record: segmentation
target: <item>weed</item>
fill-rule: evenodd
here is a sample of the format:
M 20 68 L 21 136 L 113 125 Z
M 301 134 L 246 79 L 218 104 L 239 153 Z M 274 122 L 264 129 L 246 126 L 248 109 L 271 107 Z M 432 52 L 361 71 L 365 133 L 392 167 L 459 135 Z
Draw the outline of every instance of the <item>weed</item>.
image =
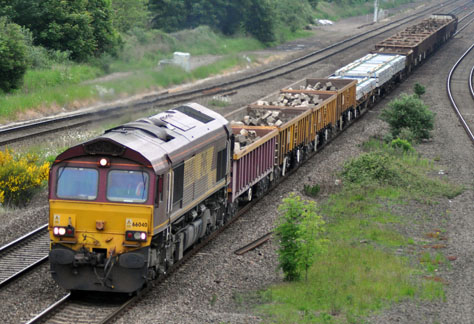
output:
M 213 294 L 210 300 L 210 305 L 213 306 L 214 306 L 217 300 L 217 295 L 215 294 Z
M 309 196 L 314 197 L 316 197 L 319 193 L 321 189 L 321 188 L 319 184 L 311 185 L 306 185 L 305 183 L 304 188 L 304 193 Z

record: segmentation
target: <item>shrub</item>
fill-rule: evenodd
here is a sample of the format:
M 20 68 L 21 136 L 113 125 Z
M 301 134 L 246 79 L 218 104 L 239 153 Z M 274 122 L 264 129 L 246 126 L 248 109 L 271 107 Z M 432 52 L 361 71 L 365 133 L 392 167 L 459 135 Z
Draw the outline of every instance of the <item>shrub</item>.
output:
M 26 71 L 28 64 L 26 51 L 27 50 L 22 32 L 20 26 L 7 22 L 6 18 L 0 16 L 0 90 L 8 92 L 14 89 L 18 89 L 22 84 L 24 75 Z
M 320 189 L 321 189 L 319 184 L 311 185 L 306 185 L 305 183 L 304 188 L 304 190 L 305 194 L 312 197 L 316 197 L 320 191 Z
M 388 153 L 373 151 L 375 152 L 365 153 L 354 159 L 350 160 L 344 164 L 342 175 L 346 181 L 357 184 L 364 184 L 374 182 L 381 184 L 397 184 L 402 180 L 400 175 L 396 168 L 393 167 L 393 160 Z
M 392 139 L 391 145 L 393 148 L 400 149 L 404 152 L 414 152 L 414 150 L 411 144 L 407 140 L 403 140 L 403 139 L 398 138 L 393 140 Z
M 385 121 L 389 124 L 393 137 L 398 137 L 402 129 L 405 128 L 409 129 L 413 134 L 416 140 L 426 139 L 430 137 L 430 132 L 434 126 L 434 115 L 417 95 L 412 95 L 402 94 L 401 96 L 389 103 L 389 107 L 383 110 L 381 114 L 381 119 Z
M 0 152 L 0 202 L 7 204 L 5 205 L 22 206 L 26 205 L 36 191 L 48 180 L 49 166 L 49 162 L 41 163 L 37 155 L 33 154 L 28 154 L 24 156 L 14 156 L 12 152 L 8 149 L 4 152 Z
M 110 0 L 78 0 L 74 1 L 48 0 L 37 1 L 29 0 L 13 0 L 8 14 L 11 21 L 29 29 L 33 33 L 36 45 L 40 45 L 53 50 L 70 51 L 72 60 L 83 61 L 99 56 L 103 53 L 115 54 L 121 44 L 121 39 L 112 24 L 113 13 Z
M 279 239 L 279 247 L 277 251 L 279 258 L 279 266 L 283 271 L 285 280 L 291 281 L 300 280 L 302 271 L 308 272 L 309 267 L 313 264 L 315 257 L 325 249 L 325 245 L 327 240 L 321 237 L 324 230 L 322 217 L 316 214 L 316 206 L 314 202 L 310 201 L 304 201 L 298 196 L 292 194 L 288 197 L 283 199 L 283 203 L 279 206 L 279 211 L 283 212 L 279 218 L 279 222 L 275 230 L 276 237 Z
M 425 93 L 425 87 L 418 83 L 415 83 L 414 87 L 414 91 L 417 96 L 420 97 Z
M 411 129 L 405 127 L 401 129 L 399 135 L 398 133 L 398 138 L 405 140 L 411 143 L 413 143 L 414 142 L 416 138 L 415 135 Z

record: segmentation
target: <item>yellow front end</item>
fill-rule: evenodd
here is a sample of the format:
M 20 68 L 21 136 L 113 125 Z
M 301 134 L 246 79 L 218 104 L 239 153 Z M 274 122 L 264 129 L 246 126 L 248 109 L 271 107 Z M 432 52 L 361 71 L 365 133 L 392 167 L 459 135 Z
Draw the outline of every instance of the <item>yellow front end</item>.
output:
M 138 248 L 149 245 L 151 237 L 153 206 L 140 204 L 106 203 L 86 202 L 59 200 L 50 200 L 50 216 L 49 225 L 51 242 L 66 244 L 74 250 L 83 247 L 85 247 L 91 251 L 94 249 L 107 249 L 107 256 L 119 254 Z M 59 237 L 54 235 L 52 229 L 56 226 L 67 226 L 70 225 L 75 229 L 75 234 L 73 238 L 67 237 Z M 139 242 L 127 240 L 125 235 L 126 231 L 138 231 L 147 233 L 147 240 Z
M 51 241 L 50 262 L 52 275 L 58 284 L 67 289 L 76 290 L 108 291 L 129 293 L 139 290 L 146 282 L 147 278 L 151 237 L 153 206 L 141 204 L 89 202 L 66 200 L 50 200 L 50 215 L 49 228 Z M 60 235 L 56 232 L 58 228 L 67 228 L 67 235 Z M 138 236 L 133 237 L 132 233 L 138 233 Z

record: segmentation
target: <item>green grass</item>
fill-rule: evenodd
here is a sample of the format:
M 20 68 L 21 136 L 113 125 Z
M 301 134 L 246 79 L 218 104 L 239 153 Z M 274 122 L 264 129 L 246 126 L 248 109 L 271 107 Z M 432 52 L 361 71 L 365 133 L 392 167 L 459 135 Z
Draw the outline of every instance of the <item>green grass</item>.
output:
M 358 3 L 346 4 L 336 4 L 332 2 L 319 1 L 316 10 L 316 18 L 326 19 L 330 19 L 336 21 L 340 19 L 355 16 L 360 16 L 368 14 L 373 14 L 373 1 L 365 2 L 362 1 Z M 379 4 L 381 9 L 386 9 L 395 8 L 401 5 L 414 2 L 414 0 L 390 0 L 388 1 L 383 1 Z
M 241 35 L 229 37 L 216 33 L 206 26 L 202 26 L 195 29 L 169 34 L 156 30 L 134 29 L 124 36 L 125 44 L 122 51 L 116 59 L 106 56 L 95 60 L 90 64 L 65 63 L 67 59 L 62 59 L 60 64 L 55 64 L 49 69 L 31 69 L 27 71 L 22 88 L 9 95 L 0 94 L 0 122 L 17 118 L 17 114 L 29 110 L 53 111 L 58 108 L 92 103 L 96 100 L 110 99 L 116 96 L 136 93 L 198 79 L 204 78 L 235 66 L 243 66 L 245 63 L 238 53 L 263 49 L 265 45 L 253 38 Z M 210 65 L 200 67 L 188 74 L 177 69 L 165 69 L 160 73 L 155 70 L 160 59 L 171 58 L 174 51 L 190 52 L 192 56 L 207 55 L 222 55 L 222 59 Z M 333 19 L 367 13 L 373 9 L 365 3 L 348 6 L 337 7 L 327 2 L 320 2 L 316 11 L 316 17 Z M 105 72 L 133 72 L 131 76 L 99 85 L 114 90 L 102 96 L 94 85 L 82 83 L 103 75 Z M 314 31 L 299 30 L 293 31 L 287 26 L 280 26 L 277 32 L 277 42 L 270 45 L 314 35 Z M 394 0 L 386 6 L 395 6 L 412 0 Z M 50 109 L 51 105 L 56 109 Z
M 225 55 L 233 56 L 238 53 L 245 51 L 250 51 L 262 49 L 264 45 L 253 38 L 240 36 L 232 37 L 225 37 L 215 33 L 208 26 L 202 26 L 192 30 L 186 30 L 172 34 L 166 34 L 160 31 L 155 30 L 149 31 L 140 31 L 140 35 L 129 35 L 125 37 L 127 42 L 123 51 L 117 60 L 110 62 L 110 70 L 113 72 L 142 70 L 156 67 L 160 59 L 171 59 L 174 51 L 189 52 L 192 56 L 207 55 Z
M 319 1 L 316 8 L 316 12 L 315 17 L 322 19 L 329 19 L 335 21 L 348 17 L 365 15 L 373 12 L 373 3 L 371 2 L 363 3 L 359 4 L 335 5 L 334 3 L 323 1 Z
M 83 64 L 72 64 L 70 65 L 55 65 L 50 69 L 28 70 L 24 78 L 24 84 L 20 92 L 24 94 L 60 85 L 71 84 L 76 84 L 86 80 L 93 79 L 103 74 L 103 72 L 98 68 Z
M 363 322 L 363 318 L 372 312 L 388 307 L 391 303 L 413 298 L 434 299 L 443 297 L 443 288 L 441 283 L 430 281 L 415 281 L 417 271 L 411 267 L 407 259 L 395 256 L 368 245 L 353 246 L 344 242 L 338 242 L 330 245 L 328 251 L 311 269 L 308 280 L 295 283 L 284 283 L 273 287 L 269 290 L 262 293 L 262 298 L 267 301 L 259 310 L 266 314 L 268 320 L 273 323 L 335 323 L 340 322 L 359 323 Z
M 33 108 L 39 109 L 55 105 L 60 107 L 67 106 L 75 101 L 104 100 L 111 99 L 120 94 L 132 95 L 146 90 L 150 90 L 208 77 L 238 66 L 244 66 L 249 63 L 242 57 L 233 55 L 223 58 L 210 65 L 202 66 L 188 73 L 179 67 L 167 66 L 162 69 L 149 69 L 137 71 L 125 78 L 100 83 L 100 88 L 106 90 L 102 93 L 95 85 L 78 83 L 85 78 L 86 72 L 91 73 L 98 72 L 93 69 L 85 71 L 79 69 L 77 75 L 70 72 L 71 76 L 61 76 L 60 72 L 53 72 L 37 71 L 38 75 L 30 76 L 28 84 L 30 90 L 24 92 L 25 88 L 13 94 L 5 96 L 0 96 L 0 119 L 13 118 L 18 113 Z M 46 75 L 45 83 L 50 83 L 50 87 L 35 81 Z
M 360 183 L 351 183 L 344 177 L 344 188 L 319 206 L 319 211 L 326 220 L 327 237 L 330 242 L 327 253 L 321 255 L 310 269 L 308 281 L 277 284 L 259 293 L 260 301 L 257 311 L 263 315 L 267 322 L 276 323 L 363 323 L 366 317 L 395 303 L 408 299 L 425 300 L 444 299 L 444 283 L 429 278 L 434 278 L 438 268 L 447 266 L 446 259 L 441 251 L 417 253 L 416 248 L 423 249 L 422 244 L 427 242 L 418 242 L 413 238 L 404 235 L 398 230 L 411 225 L 412 220 L 408 215 L 394 213 L 395 207 L 405 205 L 411 200 L 428 201 L 442 197 L 453 197 L 461 192 L 462 188 L 427 176 L 437 169 L 431 161 L 421 158 L 415 153 L 405 154 L 377 141 L 372 141 L 363 145 L 368 153 L 387 154 L 390 168 L 404 179 L 403 186 L 378 181 L 372 178 L 369 172 L 358 172 L 368 177 Z M 394 252 L 400 249 L 405 252 L 403 257 Z

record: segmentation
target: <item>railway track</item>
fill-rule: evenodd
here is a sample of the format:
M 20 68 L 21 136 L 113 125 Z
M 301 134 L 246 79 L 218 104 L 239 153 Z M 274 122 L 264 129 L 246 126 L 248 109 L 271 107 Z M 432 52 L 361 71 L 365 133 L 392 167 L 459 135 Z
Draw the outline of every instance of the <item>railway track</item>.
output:
M 93 121 L 109 120 L 120 117 L 130 109 L 136 112 L 151 108 L 164 107 L 194 100 L 203 97 L 236 90 L 276 78 L 312 65 L 368 40 L 400 27 L 400 24 L 406 24 L 426 15 L 427 13 L 436 11 L 458 2 L 460 0 L 451 0 L 443 4 L 430 7 L 422 11 L 348 38 L 322 49 L 310 53 L 299 58 L 269 69 L 264 70 L 255 74 L 222 83 L 196 89 L 171 93 L 166 92 L 155 96 L 146 97 L 138 101 L 124 105 L 114 106 L 103 109 L 90 109 L 86 111 L 78 112 L 59 117 L 53 117 L 9 127 L 0 128 L 0 147 L 5 145 L 56 132 L 79 127 L 89 124 Z M 450 12 L 464 8 L 472 2 L 464 2 Z
M 99 323 L 103 324 L 112 322 L 112 320 L 118 317 L 122 312 L 131 307 L 146 295 L 147 291 L 155 287 L 175 272 L 175 270 L 185 264 L 188 260 L 211 242 L 221 233 L 260 201 L 265 195 L 255 198 L 250 202 L 238 210 L 235 216 L 227 223 L 185 254 L 182 259 L 172 266 L 166 274 L 146 287 L 136 295 L 129 297 L 119 305 L 115 299 L 110 305 L 102 299 L 96 300 L 95 304 L 91 302 L 88 298 L 79 298 L 69 293 L 34 317 L 26 324 L 51 323 Z M 268 190 L 267 194 L 284 182 L 294 173 L 298 171 L 299 167 L 316 155 L 343 132 L 338 132 L 326 142 L 322 146 L 318 151 L 311 153 L 306 160 L 293 169 L 284 177 L 277 180 Z M 243 254 L 260 245 L 267 241 L 271 238 L 272 234 L 271 232 L 238 250 Z M 349 122 L 345 129 L 351 126 L 361 118 L 369 109 L 363 109 L 359 117 Z M 90 314 L 87 317 L 84 313 Z
M 97 306 L 97 302 L 91 311 L 86 307 L 91 307 L 87 301 L 81 300 L 77 301 L 71 295 L 67 295 L 62 300 L 41 313 L 39 317 L 32 319 L 31 323 L 35 323 L 47 321 L 49 322 L 64 323 L 69 322 L 69 317 L 60 317 L 66 314 L 76 314 L 71 316 L 74 320 L 70 321 L 75 323 L 78 321 L 77 314 L 92 313 L 95 319 L 100 318 L 99 321 L 86 319 L 85 322 L 104 323 L 111 319 L 138 300 L 139 296 L 134 297 L 119 305 L 110 306 L 104 306 L 102 303 Z M 240 211 L 239 210 L 239 215 L 245 213 L 245 211 L 253 206 L 253 203 Z M 95 307 L 98 307 L 102 309 L 106 309 L 105 313 L 100 312 L 100 314 L 94 311 Z M 191 255 L 199 251 L 199 247 L 192 251 Z M 66 308 L 67 303 L 71 303 L 72 306 Z M 216 232 L 216 233 L 210 237 L 212 238 L 220 232 Z M 60 314 L 58 319 L 55 314 Z M 209 244 L 207 240 L 204 244 Z M 295 168 L 292 172 L 296 172 Z M 186 257 L 183 262 L 187 260 Z M 181 262 L 176 265 L 179 266 Z M 283 181 L 287 178 L 284 178 Z M 237 219 L 238 217 L 233 218 Z
M 474 43 L 467 48 L 467 49 L 458 59 L 449 72 L 446 83 L 446 87 L 449 99 L 454 110 L 460 122 L 470 139 L 474 144 L 474 110 L 473 112 L 474 102 L 473 78 L 474 64 Z M 455 35 L 470 25 L 474 19 L 469 20 Z
M 92 294 L 88 296 L 76 295 L 69 293 L 46 309 L 41 313 L 26 323 L 39 323 L 86 323 L 95 324 L 106 323 L 112 319 L 114 315 L 119 313 L 131 303 L 133 303 L 138 296 L 131 297 L 122 295 L 110 295 L 104 296 L 96 294 Z
M 460 76 L 470 70 L 465 68 L 470 61 L 471 67 L 474 59 L 474 55 L 471 54 L 474 47 L 473 43 L 457 61 L 450 71 L 447 80 L 447 90 L 449 99 L 454 110 L 471 141 L 474 143 L 474 130 L 473 132 L 474 122 L 472 108 L 474 105 L 472 101 L 474 97 L 470 91 L 471 97 L 467 96 L 468 92 L 469 78 Z M 472 86 L 472 75 L 470 75 L 470 82 Z
M 474 88 L 473 84 L 474 72 L 474 65 L 471 69 L 469 79 L 469 87 L 472 98 L 474 99 Z
M 47 260 L 49 249 L 49 234 L 47 231 L 47 223 L 33 231 L 0 248 L 0 288 Z

